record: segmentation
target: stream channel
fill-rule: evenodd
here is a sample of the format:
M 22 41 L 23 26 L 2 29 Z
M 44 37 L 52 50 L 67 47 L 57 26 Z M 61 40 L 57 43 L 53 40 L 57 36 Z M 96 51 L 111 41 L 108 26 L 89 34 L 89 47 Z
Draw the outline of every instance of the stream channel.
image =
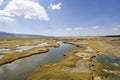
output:
M 56 48 L 50 47 L 48 52 L 43 53 L 35 55 L 29 56 L 31 57 L 27 57 L 20 59 L 19 59 L 11 63 L 5 64 L 1 66 L 0 67 L 0 80 L 26 80 L 27 77 L 31 75 L 30 74 L 36 70 L 40 65 L 46 65 L 44 64 L 54 63 L 59 60 L 64 58 L 64 54 L 65 52 L 69 52 L 74 49 L 78 47 L 77 46 L 70 44 L 66 44 L 61 41 L 59 41 L 60 47 Z

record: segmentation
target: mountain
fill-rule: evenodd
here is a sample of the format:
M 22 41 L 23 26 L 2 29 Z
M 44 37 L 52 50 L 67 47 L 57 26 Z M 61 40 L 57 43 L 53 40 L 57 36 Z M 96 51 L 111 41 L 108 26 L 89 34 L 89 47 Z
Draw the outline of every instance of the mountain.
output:
M 0 32 L 0 37 L 50 37 L 48 36 L 37 35 L 27 34 L 20 34 L 10 33 L 4 32 Z
M 108 36 L 104 36 L 107 37 L 120 37 L 120 35 L 106 35 Z

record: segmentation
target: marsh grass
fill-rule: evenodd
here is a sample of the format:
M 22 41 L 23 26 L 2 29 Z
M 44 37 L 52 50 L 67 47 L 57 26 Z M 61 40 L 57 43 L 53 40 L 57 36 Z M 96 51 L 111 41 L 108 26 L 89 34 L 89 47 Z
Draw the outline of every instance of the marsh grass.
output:
M 76 50 L 74 50 L 70 52 L 64 54 L 65 56 L 65 58 L 56 62 L 57 63 L 52 64 L 44 65 L 31 74 L 31 76 L 26 80 L 92 80 L 92 73 L 88 72 L 76 72 L 66 71 L 62 69 L 65 67 L 73 68 L 76 67 L 76 63 L 79 59 L 83 59 L 79 57 L 74 55 L 74 54 Z
M 68 63 L 66 62 L 61 62 L 63 63 L 60 62 L 52 65 L 48 65 L 47 67 L 44 66 L 36 71 L 36 72 L 32 74 L 33 75 L 26 80 L 92 80 L 92 76 L 91 78 L 92 74 L 90 73 L 81 73 L 75 72 L 63 71 L 62 69 L 63 65 L 66 66 L 73 67 L 74 63 L 73 61 L 69 61 Z
M 117 59 L 108 58 L 110 57 L 106 55 L 104 56 L 103 54 L 103 57 L 106 57 L 104 58 L 99 59 L 99 57 L 94 63 L 94 71 L 95 69 L 94 75 L 95 77 L 98 76 L 102 79 L 100 80 L 119 80 L 120 78 L 120 64 L 119 63 L 120 59 L 115 58 Z M 117 65 L 113 65 L 113 63 L 119 64 Z M 97 80 L 96 78 L 95 80 Z
M 86 52 L 88 53 L 91 54 L 97 54 L 98 52 L 102 52 L 113 55 L 118 56 L 120 56 L 120 38 L 115 38 L 109 37 L 111 38 L 105 37 L 88 37 L 84 38 L 65 38 L 47 39 L 38 39 L 34 38 L 28 39 L 24 38 L 20 39 L 21 38 L 17 38 L 14 40 L 10 38 L 6 39 L 8 38 L 1 39 L 0 37 L 0 45 L 3 47 L 7 47 L 13 49 L 11 50 L 15 50 L 15 45 L 34 45 L 39 43 L 40 42 L 47 41 L 49 42 L 47 43 L 52 45 L 47 47 L 59 47 L 59 44 L 57 44 L 58 39 L 59 40 L 65 40 L 69 42 L 75 42 L 75 45 L 81 47 L 68 53 L 65 53 L 65 58 L 56 62 L 57 63 L 52 64 L 44 65 L 39 68 L 34 72 L 31 75 L 27 80 L 93 80 L 93 77 L 95 77 L 99 76 L 101 79 L 102 80 L 120 80 L 119 74 L 117 74 L 113 72 L 109 73 L 111 71 L 109 70 L 116 71 L 117 71 L 118 67 L 115 67 L 111 64 L 109 64 L 97 62 L 94 63 L 94 71 L 95 69 L 94 76 L 92 73 L 78 72 L 65 71 L 64 72 L 63 67 L 68 67 L 73 68 L 71 67 L 76 67 L 76 61 L 83 58 L 75 56 L 74 53 L 81 52 L 85 52 L 86 47 L 90 46 L 90 47 L 94 49 L 96 51 L 93 53 Z M 0 61 L 0 63 L 4 63 L 10 61 L 14 61 L 12 60 L 17 59 L 21 57 L 29 56 L 38 53 L 35 51 L 42 51 L 38 49 L 33 49 L 35 50 L 28 50 L 27 52 L 23 52 L 23 54 L 17 54 L 13 55 L 12 53 L 5 54 L 8 55 Z M 80 42 L 85 40 L 88 41 L 88 44 L 77 44 Z M 97 80 L 96 78 L 95 80 Z M 8 45 L 9 44 L 11 45 Z
M 0 51 L 1 56 L 2 55 L 6 55 L 0 60 L 0 65 L 11 62 L 13 61 L 21 58 L 30 56 L 35 54 L 39 54 L 45 52 L 47 52 L 49 47 L 59 47 L 59 45 L 56 40 L 53 39 L 55 38 L 46 38 L 48 39 L 44 38 L 46 39 L 42 38 L 17 38 L 13 37 L 13 38 L 6 37 L 2 38 L 0 36 L 0 47 L 3 48 L 7 48 L 11 50 L 7 51 Z M 17 48 L 17 46 L 31 46 L 36 45 L 44 42 L 48 42 L 49 46 L 36 47 L 29 50 L 24 51 L 19 53 L 20 52 L 15 52 L 15 51 Z
M 95 65 L 94 69 L 95 69 L 94 77 L 95 75 L 95 77 L 98 76 L 102 79 L 100 80 L 119 80 L 120 79 L 120 71 L 114 68 L 114 66 L 109 66 L 109 65 L 97 62 L 93 65 Z M 117 71 L 118 73 L 116 73 Z M 95 80 L 96 80 L 96 79 L 95 78 Z M 119 72 L 118 72 L 118 71 L 119 71 Z
M 51 70 L 47 71 L 49 70 L 45 71 L 45 70 L 40 72 L 42 73 L 38 75 L 40 76 L 38 77 L 34 77 L 30 79 L 27 80 L 93 80 L 91 78 L 91 74 L 87 73 L 74 73 L 68 72 L 57 70 Z M 73 76 L 73 74 L 74 74 L 74 75 Z

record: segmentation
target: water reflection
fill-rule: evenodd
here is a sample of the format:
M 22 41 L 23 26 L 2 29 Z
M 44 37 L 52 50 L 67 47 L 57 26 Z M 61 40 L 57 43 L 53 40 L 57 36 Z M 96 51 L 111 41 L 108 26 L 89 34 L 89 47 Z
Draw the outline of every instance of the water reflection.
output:
M 76 46 L 69 44 L 65 44 L 61 42 L 58 43 L 60 43 L 60 47 L 58 48 L 53 48 L 51 47 L 49 52 L 41 54 L 34 55 L 32 56 L 17 60 L 9 64 L 6 64 L 2 66 L 0 66 L 0 80 L 25 80 L 35 69 L 41 65 L 45 64 L 52 63 L 64 57 L 63 53 L 64 55 L 64 53 L 76 48 L 77 48 Z
M 46 46 L 50 45 L 46 43 L 48 42 L 43 42 L 45 43 L 41 43 L 37 45 L 33 46 L 18 46 L 16 51 L 14 52 L 20 52 L 20 53 L 27 50 L 37 47 Z

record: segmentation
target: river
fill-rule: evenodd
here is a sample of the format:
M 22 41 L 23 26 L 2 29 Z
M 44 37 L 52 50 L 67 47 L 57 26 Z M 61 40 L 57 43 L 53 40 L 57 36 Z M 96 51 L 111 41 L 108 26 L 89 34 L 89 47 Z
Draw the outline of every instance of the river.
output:
M 28 57 L 20 59 L 17 60 L 11 63 L 2 65 L 1 67 L 0 65 L 0 80 L 26 80 L 27 77 L 31 75 L 30 74 L 36 70 L 40 65 L 44 65 L 46 64 L 53 63 L 63 58 L 64 58 L 64 54 L 65 52 L 69 52 L 73 49 L 78 48 L 74 45 L 70 44 L 66 44 L 62 42 L 59 42 L 60 46 L 61 47 L 57 48 L 50 47 L 48 52 L 40 54 L 35 55 Z

